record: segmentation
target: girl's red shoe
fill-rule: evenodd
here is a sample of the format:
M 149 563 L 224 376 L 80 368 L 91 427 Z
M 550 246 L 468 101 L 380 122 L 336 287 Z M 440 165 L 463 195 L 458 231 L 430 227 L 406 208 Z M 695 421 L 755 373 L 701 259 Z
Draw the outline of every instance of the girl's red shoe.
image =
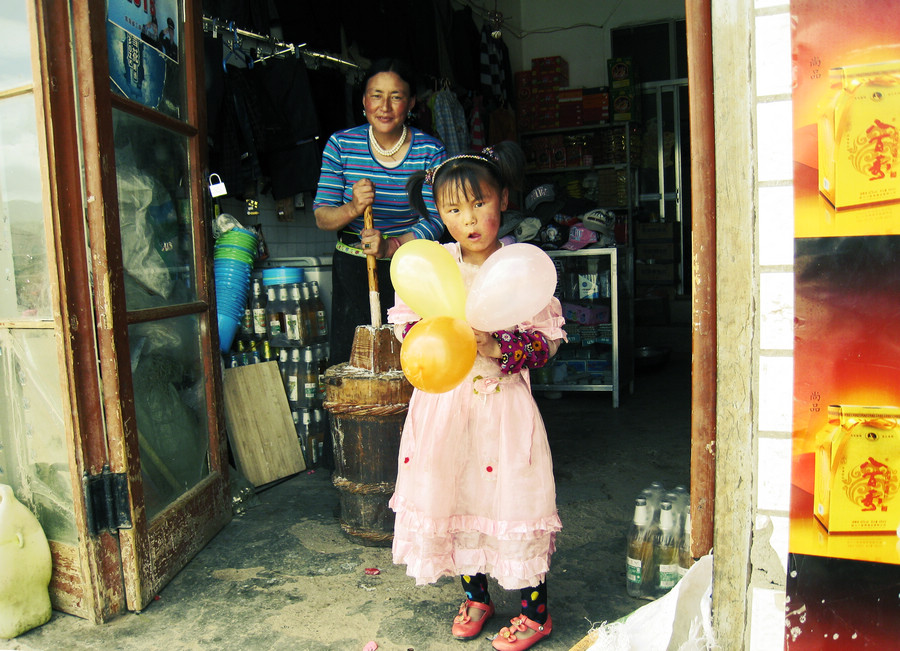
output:
M 451 631 L 454 638 L 461 640 L 468 640 L 472 639 L 480 634 L 486 621 L 494 615 L 495 611 L 493 603 L 487 604 L 466 599 L 460 607 L 459 612 L 454 619 Z M 468 613 L 469 608 L 474 608 L 485 612 L 479 620 L 472 619 Z
M 493 648 L 499 651 L 522 651 L 531 647 L 551 634 L 552 628 L 552 620 L 549 614 L 545 624 L 540 624 L 522 615 L 510 619 L 510 627 L 503 627 L 492 643 Z M 533 634 L 524 638 L 521 633 L 529 629 L 534 630 Z

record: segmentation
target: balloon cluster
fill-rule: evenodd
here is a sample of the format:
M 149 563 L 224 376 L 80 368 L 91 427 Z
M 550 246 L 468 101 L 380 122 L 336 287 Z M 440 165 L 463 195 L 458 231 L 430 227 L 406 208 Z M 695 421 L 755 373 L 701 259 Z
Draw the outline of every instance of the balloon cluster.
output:
M 459 268 L 451 253 L 439 243 L 430 240 L 416 239 L 402 245 L 393 256 L 390 269 L 392 282 L 399 297 L 422 318 L 408 332 L 401 347 L 401 366 L 407 378 L 414 387 L 429 393 L 443 393 L 456 387 L 466 376 L 474 364 L 477 348 L 473 329 L 488 332 L 508 329 L 533 317 L 548 304 L 556 286 L 556 270 L 550 257 L 536 246 L 520 243 L 504 246 L 488 258 L 478 272 L 467 295 Z

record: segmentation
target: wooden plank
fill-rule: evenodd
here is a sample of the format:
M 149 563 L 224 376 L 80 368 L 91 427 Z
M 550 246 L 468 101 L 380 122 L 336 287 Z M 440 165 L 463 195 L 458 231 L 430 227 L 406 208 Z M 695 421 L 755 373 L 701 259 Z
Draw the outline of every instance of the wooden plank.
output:
M 256 487 L 302 471 L 306 468 L 277 363 L 271 361 L 226 370 L 224 376 L 224 407 L 229 440 L 238 470 Z

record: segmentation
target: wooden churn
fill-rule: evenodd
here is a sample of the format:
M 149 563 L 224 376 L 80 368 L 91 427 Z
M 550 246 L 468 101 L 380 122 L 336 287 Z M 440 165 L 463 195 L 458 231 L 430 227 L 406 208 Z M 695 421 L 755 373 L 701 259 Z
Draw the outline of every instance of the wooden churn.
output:
M 341 528 L 350 538 L 366 546 L 390 546 L 393 538 L 394 515 L 388 504 L 393 492 L 397 474 L 400 439 L 412 390 L 401 369 L 400 358 L 400 342 L 395 338 L 392 326 L 382 324 L 374 257 L 367 255 L 370 304 L 372 325 L 356 327 L 350 361 L 330 367 L 325 372 L 326 400 L 324 406 L 330 413 L 335 465 L 333 482 L 340 494 Z M 368 209 L 365 216 L 367 227 L 371 227 L 371 213 Z

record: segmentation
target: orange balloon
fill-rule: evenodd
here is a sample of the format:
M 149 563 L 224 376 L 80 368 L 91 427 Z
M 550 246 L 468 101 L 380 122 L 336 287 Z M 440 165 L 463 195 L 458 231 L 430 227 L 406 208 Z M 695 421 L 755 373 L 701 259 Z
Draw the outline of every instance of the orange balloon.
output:
M 443 393 L 455 388 L 466 376 L 473 367 L 477 351 L 477 347 L 473 331 L 463 319 L 447 316 L 438 316 L 423 319 L 414 325 L 407 334 L 401 346 L 400 359 L 403 372 L 413 386 L 428 393 Z

